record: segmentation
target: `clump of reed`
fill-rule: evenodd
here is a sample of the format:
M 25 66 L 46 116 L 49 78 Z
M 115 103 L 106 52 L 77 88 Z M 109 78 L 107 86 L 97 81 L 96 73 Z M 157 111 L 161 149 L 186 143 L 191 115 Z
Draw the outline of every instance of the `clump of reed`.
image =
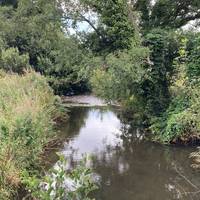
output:
M 32 71 L 26 73 L 23 75 L 0 73 L 0 147 L 0 199 L 16 199 L 17 194 L 16 192 L 21 184 L 20 174 L 24 170 L 31 172 L 31 170 L 36 169 L 39 157 L 43 150 L 44 145 L 46 144 L 52 136 L 53 132 L 54 117 L 57 116 L 55 103 L 56 99 L 51 88 L 44 77 Z

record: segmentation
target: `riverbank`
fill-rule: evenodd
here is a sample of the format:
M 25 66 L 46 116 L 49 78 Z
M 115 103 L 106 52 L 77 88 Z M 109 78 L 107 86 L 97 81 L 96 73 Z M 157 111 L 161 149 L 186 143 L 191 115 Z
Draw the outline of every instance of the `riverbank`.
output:
M 1 146 L 0 151 L 0 199 L 7 200 L 14 199 L 18 199 L 18 194 L 17 192 L 21 186 L 21 174 L 25 171 L 31 174 L 36 170 L 40 168 L 40 155 L 43 151 L 43 147 L 52 138 L 54 133 L 53 129 L 54 123 L 54 119 L 58 117 L 58 115 L 55 104 L 56 100 L 52 90 L 48 85 L 45 78 L 34 72 L 26 72 L 23 76 L 17 75 L 2 74 L 0 78 L 0 83 L 1 87 L 0 92 L 0 138 L 1 136 L 0 142 Z

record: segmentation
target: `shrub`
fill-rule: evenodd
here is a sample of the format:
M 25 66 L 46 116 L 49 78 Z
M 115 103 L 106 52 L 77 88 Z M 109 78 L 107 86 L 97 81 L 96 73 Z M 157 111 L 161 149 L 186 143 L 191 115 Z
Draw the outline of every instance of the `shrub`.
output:
M 23 173 L 23 182 L 27 187 L 28 190 L 31 191 L 31 196 L 37 199 L 44 200 L 52 200 L 50 199 L 59 200 L 90 200 L 89 195 L 90 193 L 98 188 L 92 179 L 92 172 L 90 168 L 86 167 L 87 159 L 89 158 L 84 159 L 76 168 L 70 171 L 66 171 L 66 161 L 63 155 L 59 155 L 60 158 L 55 167 L 44 177 L 40 179 L 35 176 L 30 177 L 26 170 Z
M 200 140 L 200 115 L 199 117 L 200 109 L 200 86 L 198 82 L 197 74 L 193 75 L 191 66 L 194 66 L 191 59 L 188 59 L 188 54 L 186 50 L 187 40 L 184 36 L 181 40 L 181 46 L 179 50 L 179 56 L 174 62 L 176 69 L 176 73 L 172 84 L 170 89 L 171 91 L 172 99 L 168 108 L 163 114 L 158 117 L 152 119 L 150 128 L 154 135 L 154 139 L 158 140 L 164 143 L 176 142 L 185 143 L 190 143 L 195 142 Z M 192 50 L 193 55 L 195 50 Z
M 2 50 L 0 57 L 0 64 L 2 69 L 6 71 L 18 73 L 22 73 L 24 69 L 26 69 L 29 65 L 29 58 L 28 54 L 26 54 L 20 55 L 18 49 L 16 48 L 9 48 L 5 50 Z

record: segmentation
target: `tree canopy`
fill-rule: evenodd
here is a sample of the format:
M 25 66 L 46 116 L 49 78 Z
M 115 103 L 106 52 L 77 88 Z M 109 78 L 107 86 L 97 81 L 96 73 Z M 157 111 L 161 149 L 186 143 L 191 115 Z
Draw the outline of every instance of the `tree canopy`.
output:
M 159 27 L 164 28 L 179 28 L 185 25 L 192 20 L 200 19 L 200 2 L 197 0 L 175 0 L 177 1 L 169 0 L 158 0 L 154 2 L 150 0 L 138 0 L 136 1 L 132 1 L 133 5 L 134 5 L 135 9 L 141 12 L 141 17 L 142 21 L 141 23 L 144 29 L 155 28 Z

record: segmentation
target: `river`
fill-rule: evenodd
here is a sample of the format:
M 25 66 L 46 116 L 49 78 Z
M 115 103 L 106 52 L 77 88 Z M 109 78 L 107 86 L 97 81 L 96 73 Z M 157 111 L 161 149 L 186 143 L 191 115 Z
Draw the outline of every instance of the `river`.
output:
M 121 118 L 119 118 L 119 112 L 117 108 L 110 108 L 105 106 L 105 104 L 98 101 L 98 105 L 95 106 L 96 99 L 91 96 L 91 106 L 87 106 L 89 97 L 84 97 L 80 102 L 73 99 L 66 99 L 76 106 L 71 106 L 69 110 L 69 119 L 59 127 L 59 137 L 63 142 L 59 151 L 64 154 L 70 166 L 76 165 L 86 153 L 92 155 L 91 165 L 98 179 L 99 189 L 95 192 L 94 196 L 96 200 L 164 200 L 187 199 L 200 200 L 198 190 L 195 186 L 200 186 L 200 173 L 191 168 L 191 161 L 188 155 L 196 149 L 188 147 L 177 147 L 161 145 L 144 140 L 139 129 L 131 129 L 128 125 L 123 123 Z M 48 156 L 52 163 L 56 163 L 56 156 L 54 151 Z

